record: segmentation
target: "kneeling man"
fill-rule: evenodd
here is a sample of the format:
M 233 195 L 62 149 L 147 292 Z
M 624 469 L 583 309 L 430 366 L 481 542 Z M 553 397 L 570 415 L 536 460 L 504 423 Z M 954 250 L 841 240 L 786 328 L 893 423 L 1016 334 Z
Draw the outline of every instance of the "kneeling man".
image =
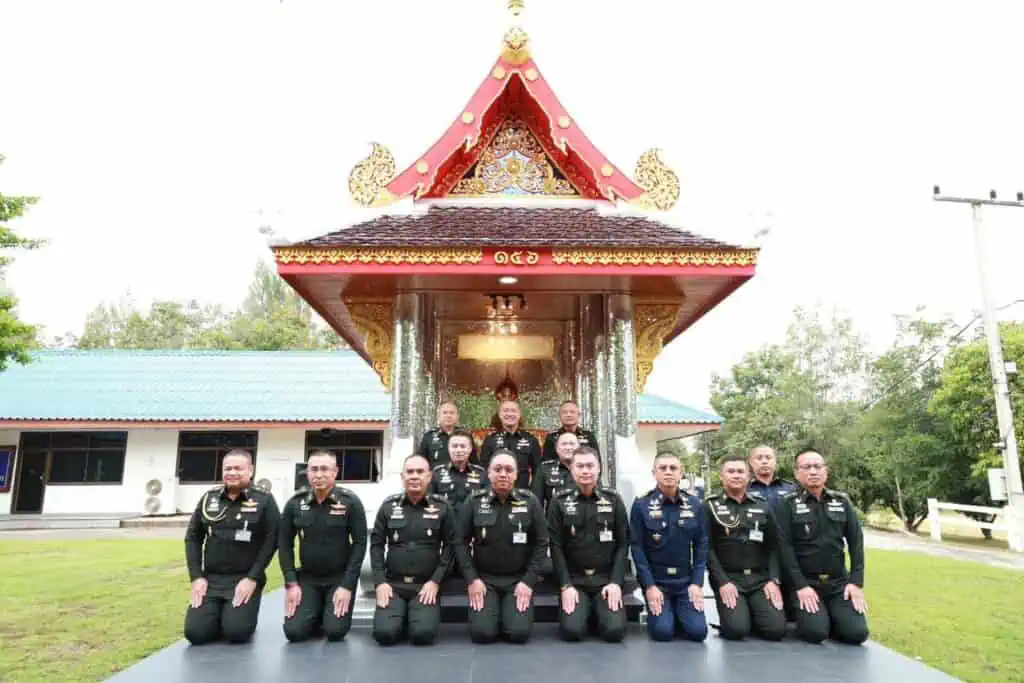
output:
M 419 454 L 405 458 L 401 475 L 404 492 L 390 496 L 384 500 L 377 513 L 371 537 L 370 553 L 377 603 L 373 624 L 373 637 L 381 646 L 397 643 L 406 632 L 413 645 L 430 645 L 436 638 L 440 620 L 439 586 L 453 561 L 454 513 L 442 496 L 427 494 L 431 473 L 427 459 Z
M 300 490 L 286 503 L 282 515 L 279 558 L 286 586 L 284 633 L 290 642 L 300 642 L 322 632 L 330 642 L 342 640 L 350 630 L 353 610 L 353 597 L 366 551 L 367 525 L 365 509 L 354 491 L 335 485 L 338 469 L 335 455 L 328 451 L 316 451 L 309 456 L 306 473 L 311 488 Z M 295 566 L 294 542 L 297 534 L 299 540 L 301 568 Z
M 274 498 L 270 494 L 251 486 L 253 467 L 251 455 L 247 451 L 236 449 L 227 453 L 222 462 L 223 483 L 202 496 L 190 520 L 185 537 L 187 565 L 192 585 L 190 606 L 187 611 L 184 629 L 185 638 L 195 645 L 211 642 L 223 636 L 228 642 L 248 642 L 256 627 L 261 596 L 266 580 L 265 571 L 277 547 L 277 530 L 280 514 Z
M 749 472 L 746 460 L 741 455 L 725 456 L 720 462 L 719 474 L 725 493 L 711 495 L 705 502 L 705 514 L 710 527 L 709 573 L 720 619 L 720 636 L 731 641 L 741 639 L 751 632 L 767 640 L 781 640 L 785 634 L 785 616 L 779 578 L 778 533 L 772 504 L 758 494 L 747 491 Z
M 608 642 L 619 642 L 625 637 L 626 613 L 623 602 L 622 585 L 625 576 L 629 544 L 627 514 L 620 496 L 613 490 L 597 486 L 600 470 L 599 456 L 592 447 L 580 447 L 573 454 L 571 464 L 576 487 L 552 499 L 548 509 L 548 523 L 554 572 L 561 588 L 560 632 L 564 640 L 577 641 L 583 638 L 592 615 L 596 617 L 599 635 Z

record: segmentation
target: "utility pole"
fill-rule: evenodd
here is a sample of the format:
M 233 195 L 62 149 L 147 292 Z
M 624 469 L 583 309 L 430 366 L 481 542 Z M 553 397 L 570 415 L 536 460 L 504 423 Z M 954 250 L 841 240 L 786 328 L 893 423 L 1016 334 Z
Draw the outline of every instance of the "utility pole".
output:
M 987 263 L 988 254 L 982 212 L 982 205 L 997 206 L 1024 207 L 1024 192 L 1016 192 L 1016 200 L 998 200 L 995 190 L 991 190 L 988 198 L 959 197 L 942 195 L 939 186 L 933 186 L 933 200 L 939 201 L 971 204 L 983 308 L 982 311 L 995 398 L 999 439 L 995 446 L 1002 451 L 1008 500 L 1007 521 L 1009 546 L 1012 551 L 1024 553 L 1024 494 L 1006 367 L 1003 357 L 998 322 L 995 315 L 988 286 Z

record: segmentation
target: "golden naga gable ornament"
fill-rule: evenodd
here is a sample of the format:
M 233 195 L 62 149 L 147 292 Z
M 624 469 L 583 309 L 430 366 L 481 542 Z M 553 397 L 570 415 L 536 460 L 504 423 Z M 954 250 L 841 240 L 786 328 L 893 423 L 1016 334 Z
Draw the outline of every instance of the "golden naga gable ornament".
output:
M 672 208 L 680 196 L 680 183 L 677 175 L 659 159 L 659 149 L 651 149 L 644 153 L 638 160 L 634 175 L 636 184 L 643 188 L 646 192 L 630 202 L 642 208 L 666 211 Z
M 377 143 L 372 143 L 372 152 L 368 157 L 355 165 L 349 175 L 349 190 L 354 200 L 363 207 L 380 207 L 392 203 L 396 199 L 386 187 L 396 175 L 396 165 L 392 154 L 388 148 Z

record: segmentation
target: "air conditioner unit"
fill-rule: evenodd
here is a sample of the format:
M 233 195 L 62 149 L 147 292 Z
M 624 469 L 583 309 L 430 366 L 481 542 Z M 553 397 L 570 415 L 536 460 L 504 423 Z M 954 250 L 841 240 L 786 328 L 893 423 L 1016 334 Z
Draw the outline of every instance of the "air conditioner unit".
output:
M 142 510 L 143 516 L 171 515 L 176 514 L 176 480 L 174 477 L 154 478 L 145 482 Z

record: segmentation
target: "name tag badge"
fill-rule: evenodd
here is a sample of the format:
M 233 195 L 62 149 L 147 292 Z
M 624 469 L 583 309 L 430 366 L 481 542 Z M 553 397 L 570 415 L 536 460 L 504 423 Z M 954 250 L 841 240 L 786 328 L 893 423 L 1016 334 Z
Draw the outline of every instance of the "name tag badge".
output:
M 753 542 L 759 543 L 763 542 L 763 532 L 758 529 L 754 529 L 749 531 L 748 536 L 749 540 Z
M 681 513 L 681 518 L 693 518 L 695 513 L 691 510 L 682 510 Z
M 247 543 L 251 541 L 251 536 L 252 532 L 247 529 L 240 529 L 236 530 L 234 540 Z
M 614 511 L 611 505 L 597 505 L 597 513 L 610 513 Z
M 606 529 L 599 531 L 599 542 L 605 543 L 613 541 L 613 531 Z
M 527 532 L 513 532 L 512 536 L 512 540 L 513 544 L 527 544 Z

